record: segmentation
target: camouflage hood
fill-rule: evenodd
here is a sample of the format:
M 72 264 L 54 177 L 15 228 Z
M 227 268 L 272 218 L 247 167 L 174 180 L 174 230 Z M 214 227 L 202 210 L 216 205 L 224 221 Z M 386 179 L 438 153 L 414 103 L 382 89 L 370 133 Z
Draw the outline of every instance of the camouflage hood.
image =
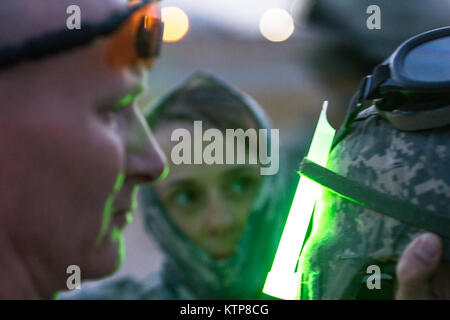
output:
M 156 240 L 160 248 L 165 254 L 165 263 L 163 267 L 161 280 L 166 292 L 170 292 L 167 298 L 180 299 L 260 299 L 263 285 L 268 272 L 271 266 L 287 211 L 286 204 L 289 203 L 285 174 L 281 169 L 278 174 L 271 176 L 264 176 L 260 191 L 249 218 L 247 227 L 236 251 L 229 259 L 219 260 L 214 260 L 180 232 L 169 218 L 155 192 L 151 186 L 141 188 L 139 195 L 139 204 L 144 216 L 147 230 Z M 258 125 L 262 129 L 270 129 L 269 123 L 261 108 L 255 101 L 245 94 L 234 89 L 215 77 L 202 73 L 197 73 L 157 101 L 151 109 L 149 116 L 155 113 L 183 88 L 195 82 L 201 82 L 220 87 L 231 95 L 243 102 L 251 112 Z M 282 162 L 279 168 L 284 168 Z

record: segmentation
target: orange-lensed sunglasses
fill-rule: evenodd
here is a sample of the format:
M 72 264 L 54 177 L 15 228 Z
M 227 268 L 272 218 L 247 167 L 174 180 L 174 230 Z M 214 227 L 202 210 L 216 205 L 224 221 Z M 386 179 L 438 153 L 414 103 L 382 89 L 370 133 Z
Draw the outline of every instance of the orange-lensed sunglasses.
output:
M 152 66 L 155 58 L 159 55 L 163 32 L 160 9 L 158 2 L 153 0 L 147 0 L 137 1 L 129 1 L 130 8 L 124 12 L 112 15 L 105 21 L 97 23 L 84 23 L 80 30 L 70 30 L 66 28 L 62 30 L 51 32 L 29 40 L 20 46 L 0 48 L 0 70 L 10 68 L 26 60 L 36 60 L 86 45 L 99 38 L 108 36 L 109 40 L 106 60 L 115 67 L 142 65 L 148 68 Z

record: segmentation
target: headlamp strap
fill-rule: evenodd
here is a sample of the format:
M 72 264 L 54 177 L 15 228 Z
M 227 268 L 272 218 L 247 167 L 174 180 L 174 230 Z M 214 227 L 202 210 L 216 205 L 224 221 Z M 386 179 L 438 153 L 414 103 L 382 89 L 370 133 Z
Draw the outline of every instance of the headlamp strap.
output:
M 366 100 L 371 98 L 371 97 L 376 91 L 380 84 L 381 84 L 385 81 L 390 78 L 390 72 L 389 65 L 383 63 L 376 66 L 373 71 L 372 75 L 363 79 L 368 79 L 364 83 L 363 89 L 361 97 L 360 96 L 361 101 Z
M 434 212 L 397 198 L 368 187 L 360 183 L 347 178 L 304 158 L 300 166 L 299 173 L 300 174 L 314 181 L 335 194 L 357 204 L 381 214 L 391 217 L 417 228 L 428 230 L 444 237 L 450 239 L 450 219 Z

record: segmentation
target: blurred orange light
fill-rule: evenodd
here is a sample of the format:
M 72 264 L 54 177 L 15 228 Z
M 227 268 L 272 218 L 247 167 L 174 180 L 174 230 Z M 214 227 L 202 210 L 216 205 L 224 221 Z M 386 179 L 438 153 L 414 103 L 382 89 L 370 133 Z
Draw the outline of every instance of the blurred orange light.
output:
M 163 40 L 166 42 L 176 42 L 182 39 L 187 33 L 189 29 L 189 19 L 187 15 L 184 11 L 179 8 L 175 7 L 164 7 L 161 11 L 161 16 L 164 23 L 164 31 Z

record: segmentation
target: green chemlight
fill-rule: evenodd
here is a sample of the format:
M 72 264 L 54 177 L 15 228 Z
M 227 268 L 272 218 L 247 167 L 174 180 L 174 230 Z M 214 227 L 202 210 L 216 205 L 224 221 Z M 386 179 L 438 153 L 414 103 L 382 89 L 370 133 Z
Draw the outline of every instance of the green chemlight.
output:
M 271 270 L 267 277 L 263 292 L 267 294 L 281 299 L 292 300 L 299 298 L 300 275 L 300 270 L 295 270 L 305 238 L 315 203 L 321 193 L 322 187 L 316 183 L 304 177 L 300 177 L 299 183 L 291 207 Z M 315 133 L 314 134 L 307 158 L 323 166 L 326 166 L 330 149 L 335 135 L 335 130 L 328 124 L 326 113 L 328 102 L 325 100 Z

